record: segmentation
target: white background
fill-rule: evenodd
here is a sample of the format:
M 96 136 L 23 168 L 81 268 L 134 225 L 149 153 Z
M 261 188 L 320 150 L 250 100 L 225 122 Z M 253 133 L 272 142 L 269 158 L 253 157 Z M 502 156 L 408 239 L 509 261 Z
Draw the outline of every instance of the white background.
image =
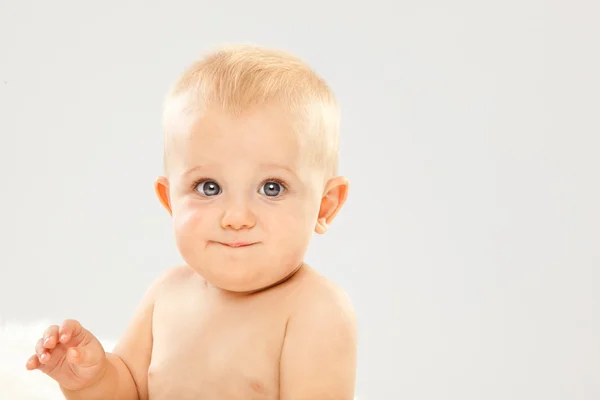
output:
M 352 183 L 349 201 L 330 233 L 316 239 L 307 260 L 349 292 L 359 316 L 360 342 L 357 393 L 360 399 L 463 400 L 599 399 L 600 395 L 600 313 L 598 296 L 600 256 L 600 7 L 597 1 L 353 1 L 139 1 L 105 0 L 100 2 L 0 0 L 0 169 L 2 173 L 0 205 L 0 317 L 19 323 L 76 318 L 102 338 L 118 338 L 148 284 L 164 269 L 181 261 L 173 243 L 169 218 L 154 196 L 152 184 L 162 165 L 161 104 L 168 87 L 191 61 L 213 46 L 228 42 L 251 42 L 288 49 L 302 57 L 330 82 L 343 107 L 342 170 Z

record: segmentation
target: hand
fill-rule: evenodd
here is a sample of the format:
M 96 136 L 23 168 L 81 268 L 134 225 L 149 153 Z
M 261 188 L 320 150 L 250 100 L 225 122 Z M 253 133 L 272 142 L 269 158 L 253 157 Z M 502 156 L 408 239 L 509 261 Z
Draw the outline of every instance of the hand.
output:
M 39 370 L 55 380 L 61 387 L 71 391 L 78 391 L 91 386 L 98 382 L 106 371 L 108 362 L 105 351 L 98 339 L 83 327 L 77 320 L 65 320 L 61 326 L 53 325 L 47 328 L 42 337 L 35 346 L 35 354 L 28 359 L 25 367 L 29 370 Z

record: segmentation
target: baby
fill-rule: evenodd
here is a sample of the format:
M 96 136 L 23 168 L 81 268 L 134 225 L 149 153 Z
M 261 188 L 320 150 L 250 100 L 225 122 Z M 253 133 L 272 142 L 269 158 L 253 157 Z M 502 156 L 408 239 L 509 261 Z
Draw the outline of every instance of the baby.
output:
M 357 345 L 356 322 L 353 308 L 345 293 L 303 261 L 313 233 L 324 234 L 347 198 L 348 180 L 337 175 L 339 110 L 333 94 L 324 80 L 298 58 L 282 51 L 255 46 L 241 45 L 217 49 L 191 65 L 174 85 L 165 102 L 164 119 L 165 142 L 164 173 L 154 184 L 158 199 L 172 217 L 176 244 L 185 264 L 167 270 L 149 287 L 125 332 L 112 352 L 106 352 L 96 337 L 74 319 L 47 328 L 26 365 L 29 370 L 40 370 L 56 381 L 67 399 L 238 400 L 263 399 L 298 400 L 350 400 L 354 397 Z

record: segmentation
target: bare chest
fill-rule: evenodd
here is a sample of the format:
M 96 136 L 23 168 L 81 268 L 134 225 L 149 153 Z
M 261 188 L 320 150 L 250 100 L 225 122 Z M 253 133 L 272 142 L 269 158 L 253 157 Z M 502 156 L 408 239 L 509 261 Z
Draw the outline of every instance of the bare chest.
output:
M 176 399 L 265 400 L 278 400 L 279 376 L 279 361 L 287 318 L 285 313 L 257 302 L 251 307 L 244 305 L 221 305 L 208 302 L 200 298 L 188 297 L 186 302 L 172 301 L 156 308 L 153 326 L 153 350 L 148 379 L 150 400 Z

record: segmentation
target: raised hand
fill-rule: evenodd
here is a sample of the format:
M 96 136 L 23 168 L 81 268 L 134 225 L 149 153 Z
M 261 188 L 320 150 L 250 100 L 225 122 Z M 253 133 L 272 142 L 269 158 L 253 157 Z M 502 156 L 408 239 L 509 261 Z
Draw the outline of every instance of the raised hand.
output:
M 61 387 L 71 391 L 78 391 L 90 387 L 99 381 L 106 371 L 108 362 L 105 351 L 98 339 L 81 325 L 77 320 L 65 320 L 60 326 L 56 325 L 49 326 L 45 331 L 35 346 L 35 354 L 28 359 L 25 367 L 29 370 L 40 370 L 56 381 Z

